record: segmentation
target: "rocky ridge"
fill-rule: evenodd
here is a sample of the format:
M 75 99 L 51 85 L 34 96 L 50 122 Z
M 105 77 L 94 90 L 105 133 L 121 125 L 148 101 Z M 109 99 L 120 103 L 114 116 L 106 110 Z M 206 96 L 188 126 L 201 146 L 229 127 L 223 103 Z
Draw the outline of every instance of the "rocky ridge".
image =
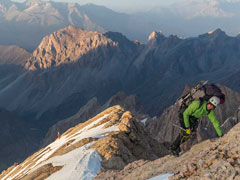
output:
M 12 166 L 7 170 L 2 172 L 0 178 L 3 180 L 10 178 L 25 180 L 36 179 L 44 179 L 49 178 L 56 173 L 56 174 L 66 167 L 69 162 L 53 163 L 55 158 L 58 158 L 61 162 L 61 157 L 72 152 L 85 145 L 89 144 L 89 148 L 95 148 L 102 158 L 101 165 L 103 169 L 101 170 L 114 169 L 122 169 L 127 164 L 139 159 L 153 160 L 163 156 L 168 153 L 164 146 L 160 144 L 150 136 L 144 125 L 129 112 L 124 110 L 122 107 L 117 105 L 107 109 L 93 118 L 70 129 L 64 133 L 50 145 L 40 150 L 28 158 L 21 164 Z M 78 168 L 72 168 L 71 170 L 73 171 Z M 65 177 L 59 177 L 60 179 Z
M 108 171 L 99 175 L 99 176 L 94 179 L 114 179 L 119 180 L 123 179 L 126 180 L 135 179 L 142 180 L 151 178 L 160 174 L 169 173 L 174 173 L 174 175 L 168 179 L 173 180 L 177 180 L 184 179 L 193 180 L 204 179 L 208 180 L 217 179 L 225 179 L 240 180 L 240 147 L 239 141 L 240 139 L 239 133 L 240 127 L 240 123 L 239 123 L 230 130 L 230 131 L 221 138 L 213 139 L 204 141 L 198 144 L 193 146 L 190 150 L 182 154 L 178 157 L 171 156 L 169 155 L 159 159 L 152 161 L 146 161 L 142 160 L 136 161 L 126 166 L 123 170 L 117 171 Z M 240 120 L 240 106 L 232 118 Z
M 87 104 L 82 107 L 81 108 L 76 114 L 66 119 L 60 121 L 55 124 L 50 128 L 49 129 L 43 141 L 42 140 L 42 145 L 45 146 L 49 144 L 57 138 L 57 133 L 59 132 L 61 133 L 80 123 L 82 123 L 93 117 L 99 113 L 110 107 L 117 105 L 119 105 L 125 109 L 129 111 L 136 117 L 140 119 L 150 118 L 148 116 L 142 113 L 142 108 L 143 108 L 137 97 L 134 95 L 127 96 L 124 92 L 118 92 L 118 93 L 109 99 L 105 104 L 101 105 L 97 98 L 94 98 L 88 101 Z

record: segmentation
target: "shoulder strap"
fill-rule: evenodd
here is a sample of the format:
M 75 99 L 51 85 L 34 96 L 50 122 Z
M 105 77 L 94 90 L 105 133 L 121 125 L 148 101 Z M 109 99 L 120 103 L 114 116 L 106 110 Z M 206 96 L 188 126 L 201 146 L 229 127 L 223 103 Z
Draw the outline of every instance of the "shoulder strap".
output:
M 204 101 L 204 99 L 203 98 L 199 98 L 200 101 L 199 108 L 203 105 Z
M 198 109 L 203 105 L 204 101 L 204 99 L 203 98 L 199 98 L 200 102 L 198 108 L 196 109 L 194 113 L 195 113 L 197 109 Z

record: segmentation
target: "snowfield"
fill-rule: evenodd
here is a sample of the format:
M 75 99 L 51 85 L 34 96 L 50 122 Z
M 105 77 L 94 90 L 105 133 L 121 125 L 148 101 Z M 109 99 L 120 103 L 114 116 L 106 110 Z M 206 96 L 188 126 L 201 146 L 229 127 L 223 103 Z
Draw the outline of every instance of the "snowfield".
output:
M 101 170 L 101 164 L 102 158 L 95 149 L 88 149 L 94 142 L 89 143 L 81 147 L 75 149 L 67 153 L 60 156 L 56 156 L 50 157 L 52 155 L 61 147 L 67 143 L 69 146 L 76 143 L 85 138 L 100 138 L 105 137 L 107 133 L 115 131 L 119 131 L 119 129 L 116 125 L 103 129 L 104 125 L 109 122 L 107 122 L 93 128 L 91 128 L 112 113 L 104 115 L 73 134 L 67 133 L 60 137 L 62 138 L 56 140 L 48 146 L 41 150 L 37 153 L 32 156 L 32 159 L 27 159 L 21 164 L 13 168 L 9 173 L 4 176 L 1 180 L 19 180 L 28 174 L 29 174 L 41 167 L 45 165 L 50 163 L 54 166 L 63 166 L 60 170 L 50 175 L 46 180 L 64 180 L 68 179 L 75 180 L 88 180 L 92 179 L 97 176 L 97 172 Z M 34 161 L 34 165 L 29 163 Z

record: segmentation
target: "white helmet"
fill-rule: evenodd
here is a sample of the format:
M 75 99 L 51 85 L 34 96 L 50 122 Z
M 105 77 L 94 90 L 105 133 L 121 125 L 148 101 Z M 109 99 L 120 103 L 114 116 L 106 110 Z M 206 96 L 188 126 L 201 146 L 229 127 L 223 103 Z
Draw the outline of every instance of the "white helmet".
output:
M 216 107 L 219 103 L 220 105 L 220 99 L 218 97 L 214 96 L 209 99 L 209 103 L 210 103 Z

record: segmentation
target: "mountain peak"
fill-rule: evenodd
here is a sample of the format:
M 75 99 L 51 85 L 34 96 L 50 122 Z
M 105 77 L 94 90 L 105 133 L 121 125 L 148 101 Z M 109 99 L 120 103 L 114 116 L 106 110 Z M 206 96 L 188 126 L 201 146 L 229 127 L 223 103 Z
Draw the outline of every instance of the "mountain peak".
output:
M 219 28 L 213 31 L 208 32 L 208 34 L 217 35 L 226 35 L 226 33 Z
M 157 32 L 158 31 L 155 31 L 151 33 L 148 39 L 148 44 L 151 45 L 155 45 L 161 42 L 166 38 L 161 31 Z
M 79 31 L 83 32 L 84 30 L 82 28 L 78 28 L 72 25 L 68 26 L 67 27 L 62 29 L 64 31 L 70 32 Z
M 72 26 L 67 27 L 59 30 L 43 38 L 42 42 L 40 44 L 37 49 L 33 52 L 33 56 L 28 62 L 25 67 L 32 70 L 41 69 L 46 69 L 51 67 L 55 67 L 63 64 L 67 64 L 75 62 L 80 62 L 82 57 L 89 55 L 98 49 L 98 48 L 105 49 L 109 47 L 116 47 L 118 46 L 124 50 L 128 50 L 135 44 L 132 43 L 119 33 L 107 34 L 103 34 L 98 32 L 92 31 L 83 30 L 83 29 Z M 87 65 L 91 65 L 90 60 L 89 59 Z
M 156 32 L 158 31 L 153 31 L 150 35 L 148 39 L 148 41 L 152 40 L 153 39 L 157 39 L 165 37 L 162 32 L 163 31 Z
M 212 38 L 210 39 L 214 38 L 213 39 L 220 37 L 226 37 L 227 36 L 225 32 L 219 28 L 217 29 L 201 35 L 199 35 L 199 38 Z

